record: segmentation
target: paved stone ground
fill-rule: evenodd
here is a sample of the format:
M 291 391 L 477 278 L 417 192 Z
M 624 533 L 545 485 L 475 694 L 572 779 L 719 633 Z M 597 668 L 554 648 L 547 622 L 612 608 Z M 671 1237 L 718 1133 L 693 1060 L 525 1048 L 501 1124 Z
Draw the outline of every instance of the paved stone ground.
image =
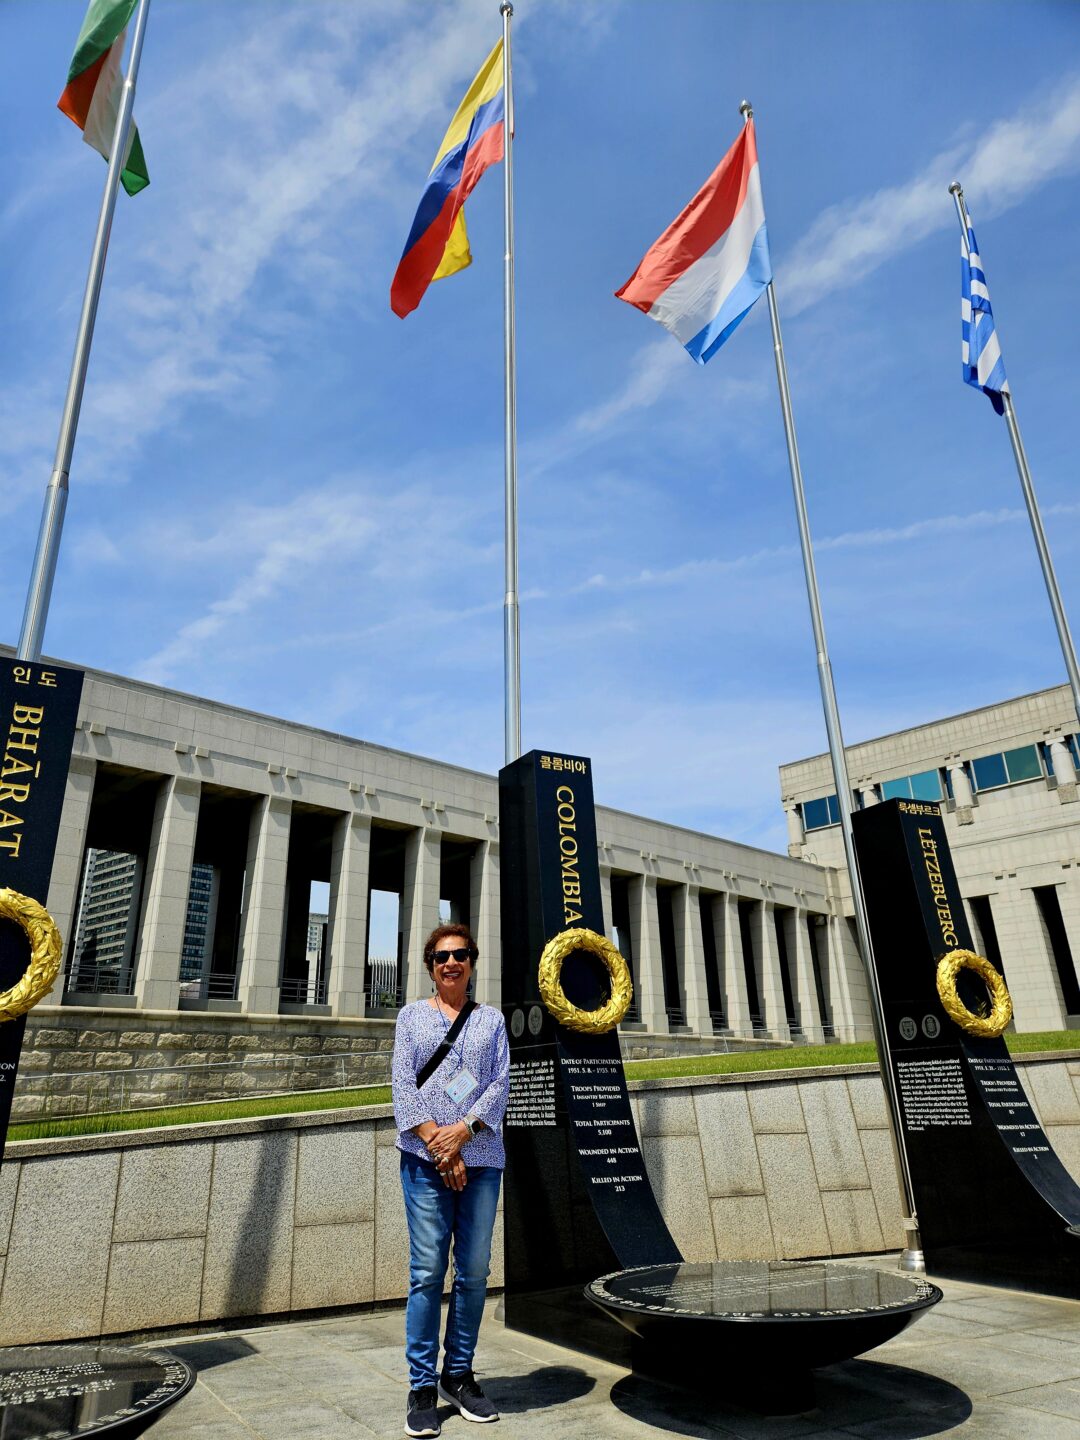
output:
M 901 1336 L 861 1358 L 817 1372 L 817 1408 L 797 1416 L 764 1418 L 723 1401 L 722 1356 L 718 1356 L 716 1403 L 635 1377 L 616 1367 L 504 1328 L 489 1300 L 476 1372 L 503 1414 L 499 1430 L 477 1432 L 447 1407 L 443 1408 L 445 1440 L 474 1440 L 478 1433 L 535 1440 L 605 1437 L 619 1440 L 662 1435 L 780 1440 L 850 1436 L 899 1440 L 956 1433 L 981 1440 L 1080 1439 L 1080 1302 L 944 1281 L 945 1299 Z M 401 1435 L 407 1389 L 403 1363 L 403 1313 L 400 1309 L 255 1328 L 174 1342 L 170 1347 L 199 1369 L 199 1384 L 150 1431 L 154 1440 L 364 1440 Z

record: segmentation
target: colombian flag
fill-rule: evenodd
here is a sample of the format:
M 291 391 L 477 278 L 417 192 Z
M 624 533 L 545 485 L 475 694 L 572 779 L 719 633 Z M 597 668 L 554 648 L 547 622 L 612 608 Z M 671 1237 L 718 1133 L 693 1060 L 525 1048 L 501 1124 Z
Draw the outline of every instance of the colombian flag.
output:
M 457 110 L 438 151 L 391 287 L 391 309 L 402 319 L 418 306 L 430 282 L 466 268 L 472 261 L 465 225 L 463 205 L 487 167 L 504 159 L 503 43 L 501 39 L 487 58 Z
M 108 160 L 124 81 L 121 66 L 128 22 L 138 0 L 90 0 L 69 70 L 66 86 L 58 102 L 58 108 L 83 130 L 83 139 Z M 133 196 L 150 183 L 137 129 L 132 122 L 121 180 L 126 191 Z

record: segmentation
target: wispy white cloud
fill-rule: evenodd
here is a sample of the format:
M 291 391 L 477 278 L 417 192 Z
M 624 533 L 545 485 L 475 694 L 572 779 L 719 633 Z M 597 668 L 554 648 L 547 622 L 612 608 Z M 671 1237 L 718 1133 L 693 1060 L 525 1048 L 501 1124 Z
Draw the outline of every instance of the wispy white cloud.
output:
M 606 429 L 630 413 L 653 406 L 684 366 L 691 363 L 681 348 L 666 337 L 654 341 L 639 351 L 630 362 L 629 374 L 624 383 L 603 401 L 579 413 L 571 423 L 571 431 L 581 436 L 591 436 Z
M 476 6 L 444 5 L 431 9 L 423 26 L 401 27 L 398 3 L 277 7 L 274 24 L 229 29 L 229 41 L 157 92 L 141 91 L 138 112 L 152 171 L 152 197 L 124 206 L 113 248 L 138 249 L 138 281 L 124 285 L 122 302 L 109 301 L 122 324 L 100 323 L 79 440 L 81 480 L 124 481 L 130 459 L 153 433 L 177 424 L 193 400 L 248 405 L 264 379 L 297 318 L 293 300 L 324 307 L 357 292 L 363 270 L 355 262 L 394 210 L 401 176 L 423 173 L 401 161 L 447 112 L 490 41 L 491 16 Z M 54 399 L 41 380 L 8 394 L 5 408 L 34 422 L 0 429 L 0 450 L 7 473 L 40 472 Z M 65 187 L 58 180 L 86 157 L 75 144 L 57 150 L 6 203 L 2 226 L 24 226 Z M 263 305 L 257 290 L 271 271 L 282 301 Z M 340 220 L 349 211 L 347 242 Z
M 974 142 L 958 142 L 944 149 L 910 180 L 831 207 L 820 215 L 779 269 L 786 313 L 796 314 L 841 289 L 853 286 L 902 250 L 911 248 L 931 234 L 957 224 L 947 188 L 953 179 L 961 179 L 976 219 L 997 215 L 1016 205 L 1049 180 L 1080 170 L 1080 78 L 1072 78 L 1052 95 L 988 126 Z
M 956 222 L 947 187 L 959 175 L 976 208 L 976 218 L 991 217 L 1012 208 L 1050 180 L 1080 170 L 1080 78 L 1072 78 L 1042 102 L 991 124 L 975 142 L 957 142 L 944 149 L 910 180 L 832 205 L 816 218 L 788 256 L 775 257 L 785 314 L 800 314 L 838 290 L 850 288 L 897 255 Z M 626 378 L 604 400 L 580 412 L 544 447 L 542 468 L 596 440 L 629 415 L 649 409 L 665 396 L 691 363 L 674 339 L 664 336 L 640 350 L 630 361 Z M 765 388 L 759 383 L 725 376 L 729 400 L 762 401 Z
M 190 591 L 212 597 L 191 603 L 186 620 L 136 668 L 139 676 L 159 684 L 174 680 L 188 664 L 213 652 L 213 642 L 227 632 L 248 652 L 253 647 L 265 655 L 288 649 L 335 646 L 388 636 L 394 644 L 436 624 L 460 623 L 496 608 L 493 603 L 441 610 L 437 599 L 447 577 L 431 558 L 450 549 L 454 566 L 469 570 L 494 560 L 496 547 L 475 542 L 475 508 L 450 493 L 433 493 L 426 484 L 388 483 L 383 475 L 339 475 L 322 487 L 307 489 L 280 504 L 227 503 L 165 527 L 141 524 L 104 551 L 101 562 L 112 566 L 116 551 L 139 554 L 147 568 L 183 573 Z M 363 618 L 345 627 L 336 613 L 320 609 L 319 635 L 305 635 L 296 615 L 310 595 L 329 596 L 339 587 Z M 363 610 L 365 598 L 391 586 L 409 604 Z M 259 611 L 259 624 L 248 629 L 240 622 Z M 270 617 L 288 613 L 289 625 L 277 627 Z
M 371 536 L 373 523 L 354 506 L 343 505 L 340 495 L 327 493 L 306 495 L 284 507 L 248 512 L 235 531 L 222 529 L 206 549 L 223 550 L 226 535 L 243 536 L 240 545 L 228 544 L 228 550 L 245 549 L 250 557 L 224 595 L 210 602 L 202 613 L 184 623 L 173 636 L 139 667 L 140 676 L 155 683 L 167 683 L 186 662 L 196 656 L 226 628 L 259 606 L 268 603 L 282 588 L 318 573 L 328 565 L 357 552 Z
M 903 526 L 854 530 L 814 539 L 814 549 L 818 552 L 849 549 L 861 551 L 929 539 L 952 533 L 1012 527 L 1028 519 L 1026 510 L 1003 508 L 997 510 L 927 517 Z M 795 544 L 759 548 L 733 557 L 712 557 L 688 560 L 676 566 L 659 569 L 644 568 L 636 572 L 617 576 L 595 573 L 575 586 L 576 594 L 591 591 L 619 591 L 654 586 L 672 586 L 704 576 L 739 571 L 798 555 L 800 551 Z M 1080 516 L 1080 503 L 1063 503 L 1042 508 L 1043 516 Z

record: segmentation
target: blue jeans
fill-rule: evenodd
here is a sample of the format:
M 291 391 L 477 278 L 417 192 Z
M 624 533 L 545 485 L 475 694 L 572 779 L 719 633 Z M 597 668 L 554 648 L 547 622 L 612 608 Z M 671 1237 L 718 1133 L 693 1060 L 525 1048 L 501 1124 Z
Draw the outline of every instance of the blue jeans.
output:
M 436 1384 L 438 1376 L 439 1324 L 443 1284 L 453 1238 L 454 1273 L 444 1340 L 444 1370 L 453 1376 L 471 1370 L 485 1298 L 492 1236 L 503 1171 L 493 1167 L 468 1167 L 465 1189 L 457 1192 L 444 1184 L 434 1166 L 402 1151 L 400 1165 L 410 1244 L 410 1281 L 406 1312 L 406 1353 L 412 1389 Z

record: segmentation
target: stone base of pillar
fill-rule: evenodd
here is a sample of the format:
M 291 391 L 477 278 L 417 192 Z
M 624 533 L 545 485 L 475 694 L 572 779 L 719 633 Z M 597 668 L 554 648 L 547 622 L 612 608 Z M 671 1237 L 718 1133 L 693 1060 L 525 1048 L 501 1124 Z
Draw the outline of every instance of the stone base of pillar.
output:
M 243 1013 L 266 1014 L 278 1014 L 280 1005 L 280 987 L 254 985 L 241 990 L 239 994 Z

